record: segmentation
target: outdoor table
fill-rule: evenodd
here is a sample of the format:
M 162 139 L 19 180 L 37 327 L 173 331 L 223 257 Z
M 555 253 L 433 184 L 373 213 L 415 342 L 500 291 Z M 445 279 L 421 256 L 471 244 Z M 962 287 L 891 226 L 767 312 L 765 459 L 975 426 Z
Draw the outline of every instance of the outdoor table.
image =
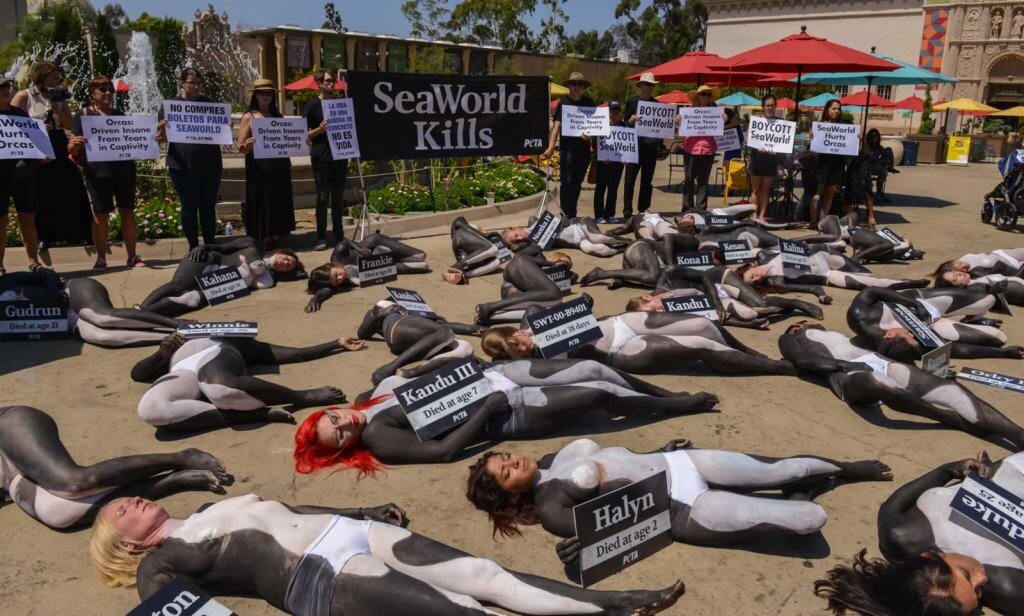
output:
M 779 165 L 779 174 L 775 181 L 782 181 L 782 192 L 773 190 L 772 199 L 769 205 L 774 214 L 772 218 L 777 220 L 781 219 L 786 222 L 792 221 L 798 200 L 795 194 L 796 179 L 801 167 L 794 156 L 789 156 Z

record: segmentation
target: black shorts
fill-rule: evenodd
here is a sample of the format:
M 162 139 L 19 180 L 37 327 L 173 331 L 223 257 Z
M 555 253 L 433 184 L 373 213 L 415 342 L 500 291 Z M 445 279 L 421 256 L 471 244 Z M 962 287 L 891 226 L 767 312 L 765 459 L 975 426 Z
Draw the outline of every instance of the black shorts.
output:
M 779 156 L 774 153 L 763 152 L 751 150 L 749 156 L 749 173 L 753 176 L 774 178 L 777 174 L 779 166 Z
M 819 159 L 818 180 L 822 188 L 830 186 L 838 186 L 843 184 L 846 171 L 847 157 L 835 156 L 828 158 L 821 156 Z
M 97 177 L 85 166 L 86 185 L 93 213 L 112 213 L 115 206 L 120 210 L 135 210 L 136 177 L 135 173 L 116 174 L 111 177 Z
M 0 178 L 0 215 L 7 215 L 12 198 L 18 214 L 35 214 L 37 199 L 35 176 L 21 179 L 15 179 L 8 175 Z

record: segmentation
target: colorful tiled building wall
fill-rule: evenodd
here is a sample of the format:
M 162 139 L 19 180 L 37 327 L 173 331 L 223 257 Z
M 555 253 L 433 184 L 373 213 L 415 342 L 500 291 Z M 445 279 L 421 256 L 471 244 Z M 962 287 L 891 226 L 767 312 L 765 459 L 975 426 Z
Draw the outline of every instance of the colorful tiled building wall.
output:
M 941 73 L 948 19 L 948 9 L 931 9 L 925 8 L 924 13 L 924 19 L 919 60 L 919 66 L 936 72 Z

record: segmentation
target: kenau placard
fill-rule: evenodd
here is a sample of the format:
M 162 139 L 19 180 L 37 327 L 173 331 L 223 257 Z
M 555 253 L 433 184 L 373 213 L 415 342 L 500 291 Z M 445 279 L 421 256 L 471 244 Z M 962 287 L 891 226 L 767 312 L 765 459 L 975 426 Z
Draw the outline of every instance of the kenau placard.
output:
M 355 71 L 349 71 L 346 76 L 349 97 L 353 100 L 360 151 L 363 159 L 369 160 L 534 154 L 542 152 L 547 145 L 548 119 L 548 77 L 439 75 L 433 74 L 401 74 Z

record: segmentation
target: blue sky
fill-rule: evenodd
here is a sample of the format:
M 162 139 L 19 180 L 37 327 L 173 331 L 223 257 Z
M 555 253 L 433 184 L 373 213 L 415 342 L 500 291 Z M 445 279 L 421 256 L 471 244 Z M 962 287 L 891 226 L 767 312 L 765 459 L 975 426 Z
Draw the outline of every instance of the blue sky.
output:
M 324 22 L 323 0 L 221 0 L 213 2 L 217 12 L 227 11 L 233 29 L 240 23 L 246 28 L 268 27 L 287 23 L 304 27 L 318 27 Z M 333 0 L 342 16 L 346 28 L 366 32 L 407 36 L 409 32 L 409 24 L 400 11 L 402 0 Z M 567 33 L 574 33 L 580 30 L 605 30 L 615 22 L 614 13 L 618 0 L 567 0 L 564 10 L 568 16 Z M 131 18 L 144 11 L 154 15 L 170 15 L 189 22 L 193 19 L 195 9 L 201 7 L 205 12 L 207 2 L 196 0 L 114 0 L 119 2 Z M 540 7 L 530 19 L 531 25 L 538 27 L 539 21 L 547 14 Z M 107 0 L 92 0 L 99 9 Z

